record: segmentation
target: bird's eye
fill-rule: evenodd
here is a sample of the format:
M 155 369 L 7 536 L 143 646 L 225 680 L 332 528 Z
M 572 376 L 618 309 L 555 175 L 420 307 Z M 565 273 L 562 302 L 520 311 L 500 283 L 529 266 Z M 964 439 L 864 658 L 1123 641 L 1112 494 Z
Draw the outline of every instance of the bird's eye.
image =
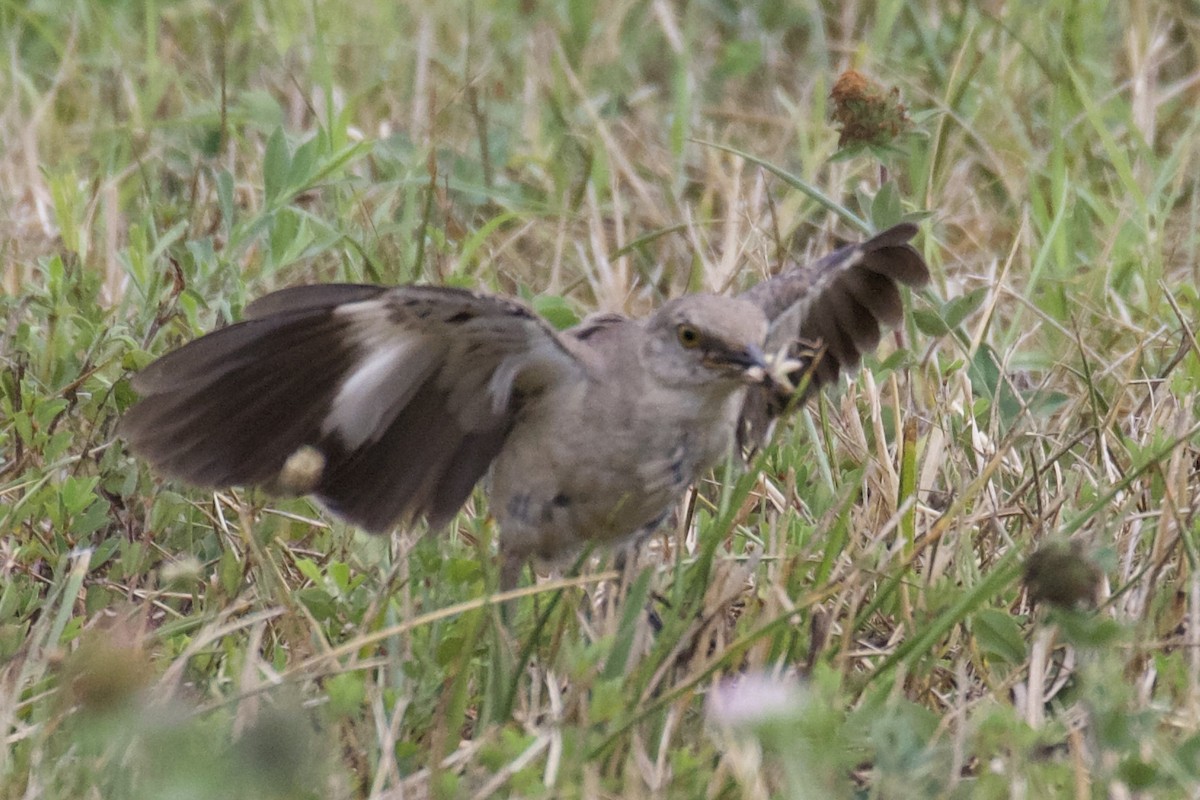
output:
M 678 340 L 683 347 L 690 349 L 699 346 L 701 339 L 699 332 L 693 327 L 685 323 L 678 326 L 677 331 Z

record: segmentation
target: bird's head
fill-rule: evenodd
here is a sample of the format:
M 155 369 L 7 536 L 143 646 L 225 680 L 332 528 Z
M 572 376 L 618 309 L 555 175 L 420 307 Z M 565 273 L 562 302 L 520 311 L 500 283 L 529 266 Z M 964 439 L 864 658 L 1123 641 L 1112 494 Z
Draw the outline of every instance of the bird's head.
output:
M 768 379 L 768 366 L 763 351 L 769 325 L 765 315 L 755 304 L 736 298 L 699 294 L 689 295 L 667 303 L 647 320 L 647 337 L 643 358 L 648 359 L 647 366 L 666 384 L 679 386 L 712 385 L 733 388 L 741 384 L 761 383 Z

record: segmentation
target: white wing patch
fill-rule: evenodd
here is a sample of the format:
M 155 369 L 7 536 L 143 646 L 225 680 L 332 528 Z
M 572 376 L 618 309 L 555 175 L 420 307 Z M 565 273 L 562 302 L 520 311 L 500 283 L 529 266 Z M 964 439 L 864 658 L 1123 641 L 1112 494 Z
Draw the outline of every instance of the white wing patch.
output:
M 377 344 L 347 375 L 337 392 L 328 415 L 322 425 L 322 433 L 337 433 L 346 447 L 353 449 L 378 438 L 427 379 L 436 366 L 441 354 L 428 337 L 411 333 L 384 344 Z
M 344 304 L 335 313 L 349 317 L 359 360 L 348 369 L 321 429 L 323 434 L 336 434 L 349 450 L 379 439 L 420 389 L 430 381 L 444 396 L 444 411 L 463 431 L 492 430 L 510 409 L 514 394 L 539 391 L 580 369 L 573 356 L 563 349 L 553 333 L 530 315 L 514 313 L 507 305 L 492 309 L 488 299 L 416 289 L 407 301 L 403 297 Z

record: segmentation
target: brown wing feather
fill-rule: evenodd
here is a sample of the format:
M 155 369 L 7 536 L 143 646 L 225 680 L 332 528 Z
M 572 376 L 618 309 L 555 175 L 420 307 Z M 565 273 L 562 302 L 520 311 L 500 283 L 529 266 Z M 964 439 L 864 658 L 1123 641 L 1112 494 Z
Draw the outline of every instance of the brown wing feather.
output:
M 133 386 L 144 398 L 124 415 L 119 430 L 133 451 L 167 475 L 198 486 L 256 485 L 272 480 L 294 449 L 314 438 L 346 366 L 354 361 L 354 348 L 347 338 L 347 322 L 333 317 L 328 308 L 239 323 L 209 334 L 161 358 L 134 377 Z
M 270 293 L 253 301 L 244 308 L 243 320 L 259 319 L 286 312 L 326 309 L 341 304 L 361 301 L 377 297 L 389 289 L 377 285 L 361 284 L 312 284 L 285 288 Z
M 437 524 L 453 516 L 503 446 L 522 397 L 568 375 L 578 365 L 551 328 L 522 305 L 493 296 L 446 288 L 325 285 L 282 290 L 250 305 L 247 320 L 198 339 L 148 366 L 132 383 L 143 399 L 125 414 L 120 430 L 132 450 L 165 474 L 199 486 L 259 485 L 286 489 L 288 460 L 299 452 L 312 452 L 317 467 L 302 485 L 337 513 L 371 531 L 381 531 L 397 521 L 424 515 Z
M 784 352 L 801 364 L 790 376 L 798 385 L 807 373 L 808 393 L 836 380 L 841 371 L 855 367 L 865 353 L 877 348 L 883 328 L 896 325 L 903 317 L 903 304 L 898 286 L 922 287 L 929 279 L 929 270 L 919 252 L 907 242 L 918 232 L 915 225 L 903 222 L 863 242 L 838 249 L 809 266 L 788 270 L 746 291 L 742 297 L 758 304 L 772 321 L 766 348 L 772 354 Z M 796 400 L 776 390 L 760 389 L 748 393 L 739 428 L 739 440 L 746 450 L 761 445 L 774 419 Z
M 478 432 L 467 432 L 446 411 L 446 395 L 430 381 L 424 384 L 376 441 L 350 451 L 342 446 L 335 435 L 327 438 L 319 448 L 328 460 L 321 480 L 313 491 L 330 510 L 369 531 L 383 531 L 395 522 L 416 515 L 426 515 L 434 526 L 446 522 L 459 509 L 502 446 L 509 428 L 507 416 Z

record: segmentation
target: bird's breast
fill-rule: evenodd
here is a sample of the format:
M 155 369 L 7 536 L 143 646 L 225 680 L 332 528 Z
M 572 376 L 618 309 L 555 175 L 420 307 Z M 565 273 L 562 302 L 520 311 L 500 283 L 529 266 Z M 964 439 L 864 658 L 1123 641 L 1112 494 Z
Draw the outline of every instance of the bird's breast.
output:
M 581 391 L 548 395 L 526 410 L 493 468 L 492 501 L 505 550 L 556 559 L 589 541 L 616 542 L 645 532 L 663 519 L 689 486 L 729 452 L 743 393 L 737 390 L 709 405 L 697 403 L 694 395 L 676 399 L 667 391 L 643 392 L 625 386 L 620 398 L 606 397 L 606 387 L 591 386 Z

